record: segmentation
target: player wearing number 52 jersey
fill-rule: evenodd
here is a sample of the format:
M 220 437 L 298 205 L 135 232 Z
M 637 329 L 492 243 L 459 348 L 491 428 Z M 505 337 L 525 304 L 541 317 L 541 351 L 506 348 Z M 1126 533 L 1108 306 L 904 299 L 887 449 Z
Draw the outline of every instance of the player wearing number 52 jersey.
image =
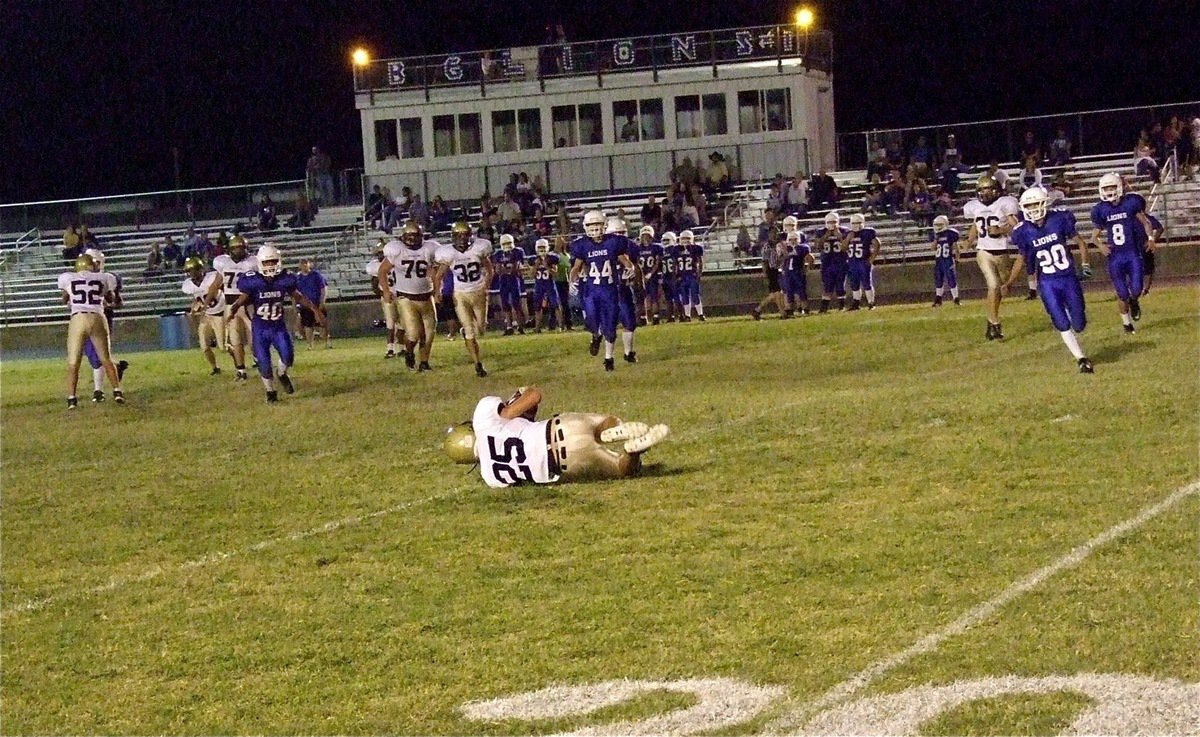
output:
M 641 455 L 670 434 L 667 425 L 650 426 L 639 422 L 623 422 L 613 415 L 585 413 L 561 413 L 544 422 L 535 420 L 542 393 L 538 389 L 522 387 L 506 402 L 497 396 L 484 397 L 477 403 L 471 420 L 449 428 L 442 447 L 449 457 L 458 463 L 478 463 L 483 480 L 490 487 L 501 488 L 523 483 L 553 483 L 561 480 L 622 478 L 637 474 L 641 467 Z M 606 447 L 606 443 L 620 443 L 619 449 Z
M 440 284 L 443 276 L 447 271 L 454 276 L 453 300 L 456 314 L 462 326 L 466 349 L 474 362 L 477 376 L 486 377 L 487 373 L 481 361 L 478 339 L 485 331 L 487 315 L 487 294 L 494 272 L 490 256 L 492 249 L 491 243 L 487 239 L 473 237 L 469 225 L 463 220 L 454 224 L 451 231 L 452 245 L 438 247 L 435 253 L 437 269 L 432 283 Z
M 428 362 L 436 330 L 436 313 L 433 300 L 433 274 L 436 267 L 435 255 L 440 246 L 437 241 L 425 239 L 421 226 L 410 219 L 404 226 L 399 240 L 392 240 L 385 247 L 377 275 L 380 284 L 390 279 L 394 281 L 394 294 L 384 293 L 382 297 L 385 303 L 393 299 L 398 301 L 405 339 L 405 361 L 408 369 L 417 369 L 417 359 L 413 352 L 420 342 L 420 371 L 432 370 Z
M 1107 259 L 1107 270 L 1117 295 L 1119 311 L 1126 333 L 1134 333 L 1133 322 L 1141 318 L 1141 308 L 1138 300 L 1143 290 L 1144 269 L 1143 250 L 1154 250 L 1156 244 L 1146 236 L 1154 230 L 1145 212 L 1145 199 L 1135 192 L 1123 193 L 1123 182 L 1117 173 L 1109 173 L 1101 177 L 1099 185 L 1100 201 L 1091 209 L 1091 221 L 1095 227 L 1091 236 L 1091 242 L 1097 245 L 1099 232 L 1104 231 L 1106 242 L 1098 246 Z
M 239 278 L 239 287 L 242 293 L 231 308 L 236 311 L 248 305 L 252 307 L 252 345 L 259 372 L 266 390 L 266 402 L 273 403 L 278 401 L 273 379 L 270 349 L 274 347 L 280 358 L 278 378 L 286 393 L 294 393 L 294 387 L 287 372 L 294 362 L 294 351 L 290 333 L 284 319 L 284 299 L 289 296 L 299 305 L 313 312 L 318 324 L 325 326 L 324 314 L 297 288 L 296 276 L 282 269 L 281 255 L 277 248 L 268 244 L 259 249 L 257 257 L 261 272 L 250 271 Z
M 1075 218 L 1068 210 L 1048 210 L 1048 195 L 1043 188 L 1036 186 L 1025 191 L 1020 198 L 1020 206 L 1025 219 L 1012 233 L 1012 242 L 1020 249 L 1011 272 L 1003 286 L 1005 291 L 1017 280 L 1026 264 L 1038 275 L 1041 300 L 1055 327 L 1076 360 L 1080 373 L 1093 373 L 1093 367 L 1080 348 L 1076 334 L 1083 331 L 1087 325 L 1083 291 L 1070 251 L 1072 240 L 1078 245 L 1084 273 L 1089 273 L 1087 244 L 1077 232 Z
M 92 257 L 85 254 L 75 260 L 75 271 L 61 274 L 57 281 L 63 303 L 70 306 L 71 315 L 68 328 L 67 355 L 68 374 L 67 379 L 67 409 L 74 409 L 78 406 L 76 393 L 79 369 L 86 339 L 90 338 L 100 360 L 102 368 L 112 387 L 115 402 L 123 404 L 124 400 L 116 368 L 112 363 L 109 347 L 109 330 L 104 314 L 105 299 L 117 290 L 116 278 L 112 273 L 95 271 L 96 266 Z
M 213 262 L 213 269 L 221 273 L 223 281 L 222 288 L 226 303 L 229 307 L 226 313 L 226 335 L 236 368 L 236 381 L 245 381 L 247 377 L 245 366 L 244 346 L 250 342 L 251 326 L 249 316 L 243 311 L 234 310 L 232 306 L 241 294 L 239 280 L 242 275 L 258 269 L 259 264 L 256 258 L 247 254 L 247 244 L 242 236 L 234 236 L 229 242 L 229 253 L 216 257 Z
M 986 175 L 977 180 L 977 197 L 967 202 L 963 209 L 964 215 L 971 225 L 967 238 L 967 248 L 976 248 L 976 259 L 987 285 L 988 295 L 986 340 L 1003 339 L 1000 323 L 1001 284 L 1008 269 L 1009 236 L 1018 223 L 1019 203 L 1011 196 L 1000 196 L 1000 186 L 992 177 Z

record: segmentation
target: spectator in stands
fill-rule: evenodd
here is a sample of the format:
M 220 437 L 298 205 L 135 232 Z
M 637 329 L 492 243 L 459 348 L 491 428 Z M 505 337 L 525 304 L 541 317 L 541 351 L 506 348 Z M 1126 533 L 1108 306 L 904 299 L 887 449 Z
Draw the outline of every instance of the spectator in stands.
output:
M 1156 183 L 1160 181 L 1160 167 L 1153 154 L 1153 150 L 1149 144 L 1141 143 L 1135 153 L 1134 162 L 1134 173 L 1140 176 L 1148 176 Z
M 872 181 L 874 177 L 878 177 L 878 181 L 882 182 L 891 168 L 886 157 L 886 150 L 883 148 L 877 148 L 874 157 L 868 164 L 866 178 L 868 182 Z
M 453 221 L 452 213 L 440 195 L 436 195 L 432 201 L 429 208 L 430 230 L 434 232 L 440 232 L 448 229 Z
M 732 190 L 732 180 L 729 168 L 722 153 L 715 151 L 709 155 L 710 165 L 705 174 L 705 194 L 711 197 L 718 193 L 724 193 Z
M 163 263 L 164 270 L 175 270 L 180 268 L 184 262 L 183 252 L 169 235 L 165 239 L 163 248 L 161 252 Z
M 963 169 L 956 156 L 945 158 L 937 174 L 939 183 L 942 190 L 946 192 L 952 197 L 957 194 L 960 184 L 961 176 Z
M 314 145 L 311 150 L 311 154 L 306 163 L 306 177 L 315 195 L 315 199 L 322 205 L 332 205 L 334 201 L 334 190 L 331 172 L 331 161 L 328 155 Z
M 782 234 L 777 222 L 777 213 L 767 209 L 764 213 L 764 221 L 759 225 L 757 237 L 754 247 L 750 254 L 757 256 L 763 253 L 768 248 L 781 239 Z
M 917 177 L 911 181 L 911 187 L 905 202 L 905 206 L 916 223 L 924 227 L 930 227 L 934 216 L 932 199 L 924 179 Z
M 269 194 L 264 194 L 259 206 L 258 215 L 258 226 L 260 231 L 269 231 L 277 229 L 279 225 L 276 213 L 276 208 Z
M 933 147 L 929 146 L 926 136 L 922 135 L 918 137 L 917 141 L 911 150 L 909 156 L 909 178 L 919 177 L 923 179 L 928 177 L 933 173 L 934 155 Z
M 781 190 L 782 212 L 802 217 L 809 209 L 810 192 L 809 182 L 803 171 L 797 171 L 792 179 L 784 184 Z
M 753 255 L 755 248 L 755 244 L 746 225 L 742 224 L 739 228 L 735 241 L 734 248 L 734 257 L 735 267 L 740 269 L 741 265 L 741 259 L 745 256 Z
M 98 239 L 95 233 L 91 231 L 86 223 L 81 223 L 79 231 L 80 239 L 80 245 L 82 249 L 94 248 L 100 251 Z
M 1062 166 L 1070 162 L 1072 144 L 1063 128 L 1057 128 L 1056 137 L 1050 142 L 1050 150 L 1049 165 L 1054 166 Z
M 1040 162 L 1043 158 L 1041 146 L 1037 141 L 1033 131 L 1026 131 L 1024 135 L 1021 151 L 1022 162 L 1030 157 L 1034 157 L 1036 162 Z
M 766 199 L 765 208 L 770 211 L 777 213 L 781 211 L 783 206 L 780 189 L 780 184 L 774 181 L 771 185 Z
M 837 207 L 839 200 L 838 188 L 833 178 L 827 172 L 823 166 L 818 174 L 814 175 L 810 184 L 809 195 L 809 211 L 826 204 L 832 207 Z
M 414 194 L 412 203 L 409 209 L 409 219 L 418 224 L 423 230 L 427 230 L 429 226 L 429 208 L 422 200 L 420 194 Z
M 1057 174 L 1051 184 L 1048 194 L 1048 202 L 1051 207 L 1055 206 L 1059 201 L 1071 196 L 1073 187 L 1071 182 L 1065 171 Z
M 158 243 L 152 244 L 151 249 L 147 256 L 147 263 L 146 268 L 143 273 L 144 277 L 148 278 L 162 275 L 164 271 L 164 260 Z
M 670 178 L 673 183 L 682 183 L 686 189 L 698 182 L 699 174 L 697 167 L 692 163 L 690 157 L 684 157 L 683 161 L 671 171 Z
M 225 230 L 223 229 L 219 231 L 213 244 L 212 253 L 213 258 L 223 255 L 228 251 L 229 245 L 229 237 Z
M 901 142 L 899 138 L 894 136 L 888 142 L 885 149 L 886 153 L 886 160 L 891 168 L 899 169 L 903 163 L 903 152 L 901 146 Z
M 955 134 L 951 133 L 946 136 L 946 144 L 941 153 L 941 167 L 954 166 L 962 170 L 963 166 L 961 151 L 958 146 Z
M 514 200 L 512 195 L 506 187 L 502 201 L 496 209 L 498 215 L 501 221 L 510 221 L 514 219 L 518 219 L 522 216 L 521 209 Z
M 620 133 L 620 142 L 637 142 L 639 139 L 639 130 L 632 114 L 627 114 L 625 123 L 622 125 Z
M 1041 187 L 1043 179 L 1043 172 L 1038 166 L 1038 161 L 1034 156 L 1030 156 L 1025 159 L 1024 167 L 1019 175 L 1019 181 L 1021 192 L 1034 187 Z
M 643 225 L 653 227 L 656 233 L 661 233 L 662 208 L 658 203 L 655 195 L 650 194 L 645 205 L 641 209 L 640 216 Z
M 684 204 L 679 209 L 677 217 L 677 224 L 680 230 L 696 228 L 700 225 L 700 216 L 699 211 L 690 193 L 685 198 Z
M 64 233 L 63 240 L 62 257 L 65 265 L 72 267 L 76 258 L 82 253 L 83 249 L 82 245 L 83 241 L 80 228 L 74 223 L 69 223 Z
M 314 219 L 316 207 L 302 191 L 297 196 L 294 207 L 294 213 L 287 223 L 288 227 L 310 227 Z
M 934 215 L 944 215 L 948 218 L 954 215 L 956 209 L 951 192 L 944 188 L 939 190 L 934 200 L 933 207 Z
M 180 244 L 184 259 L 201 256 L 199 247 L 200 237 L 196 232 L 194 227 L 187 227 L 184 237 Z
M 889 216 L 895 217 L 898 211 L 903 210 L 906 193 L 906 183 L 902 176 L 897 173 L 895 173 L 884 188 L 882 199 L 883 207 Z
M 379 184 L 373 185 L 371 193 L 368 195 L 364 215 L 365 220 L 373 224 L 382 218 L 382 214 L 384 203 L 384 196 Z
M 690 195 L 688 201 L 696 208 L 697 214 L 697 223 L 700 225 L 706 225 L 710 223 L 711 217 L 709 210 L 709 202 L 700 186 L 696 185 L 691 188 Z
M 864 215 L 879 212 L 884 212 L 885 208 L 883 199 L 884 187 L 881 181 L 879 174 L 873 174 L 871 179 L 865 190 L 864 197 L 861 205 L 860 210 Z
M 1179 176 L 1184 177 L 1190 176 L 1191 168 L 1195 158 L 1195 144 L 1192 133 L 1192 127 L 1178 116 L 1173 116 L 1172 121 L 1178 122 L 1178 140 L 1176 146 L 1176 150 Z

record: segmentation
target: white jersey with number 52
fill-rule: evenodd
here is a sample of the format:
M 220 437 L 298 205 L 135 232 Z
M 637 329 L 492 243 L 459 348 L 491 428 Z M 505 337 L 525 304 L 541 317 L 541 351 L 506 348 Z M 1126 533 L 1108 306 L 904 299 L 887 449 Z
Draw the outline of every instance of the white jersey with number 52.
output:
M 1008 236 L 994 237 L 988 235 L 989 228 L 1006 223 L 1009 216 L 1017 216 L 1019 212 L 1018 200 L 1010 196 L 1002 196 L 989 205 L 984 205 L 979 199 L 972 199 L 964 205 L 963 212 L 966 219 L 974 224 L 978 233 L 977 250 L 996 251 L 1002 252 L 1009 249 L 1010 243 Z
M 412 295 L 432 292 L 433 288 L 431 276 L 435 261 L 435 254 L 441 246 L 436 240 L 425 240 L 419 248 L 412 249 L 399 240 L 394 240 L 385 245 L 384 256 L 393 266 L 394 291 Z
M 84 313 L 94 313 L 103 314 L 106 295 L 117 291 L 117 280 L 113 274 L 106 272 L 67 272 L 60 275 L 57 280 L 57 287 L 67 294 L 71 314 Z
M 449 265 L 454 277 L 454 292 L 473 293 L 484 289 L 484 272 L 483 263 L 490 256 L 492 249 L 491 242 L 478 237 L 466 251 L 461 252 L 449 245 L 440 246 L 436 252 L 436 262 Z

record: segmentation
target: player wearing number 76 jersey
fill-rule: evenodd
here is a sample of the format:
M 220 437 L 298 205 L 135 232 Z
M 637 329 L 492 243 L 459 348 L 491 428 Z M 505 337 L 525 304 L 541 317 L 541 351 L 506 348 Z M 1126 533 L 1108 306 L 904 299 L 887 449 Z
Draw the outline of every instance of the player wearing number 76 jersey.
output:
M 1025 191 L 1020 197 L 1020 207 L 1025 218 L 1011 234 L 1012 242 L 1020 249 L 1011 272 L 1002 288 L 1003 293 L 1018 279 L 1027 262 L 1036 271 L 1039 281 L 1039 295 L 1052 322 L 1076 360 L 1080 373 L 1093 373 L 1092 363 L 1087 359 L 1079 345 L 1076 334 L 1083 331 L 1087 325 L 1083 291 L 1070 251 L 1072 240 L 1078 245 L 1084 272 L 1089 273 L 1087 244 L 1077 232 L 1075 218 L 1069 210 L 1048 210 L 1048 195 L 1043 188 L 1036 186 Z
M 286 393 L 294 393 L 294 387 L 287 372 L 294 362 L 294 351 L 291 336 L 284 319 L 284 299 L 289 296 L 298 304 L 313 312 L 317 323 L 325 327 L 325 315 L 298 289 L 296 276 L 282 269 L 280 250 L 267 243 L 258 250 L 257 258 L 261 271 L 248 272 L 239 278 L 238 285 L 242 293 L 232 307 L 235 312 L 248 304 L 252 306 L 252 348 L 266 392 L 266 402 L 273 403 L 278 401 L 273 379 L 270 349 L 274 347 L 280 358 L 278 378 Z
M 243 381 L 247 379 L 244 356 L 245 345 L 249 342 L 251 326 L 249 318 L 244 311 L 233 310 L 232 305 L 240 296 L 239 280 L 241 276 L 260 267 L 254 256 L 247 255 L 247 243 L 241 235 L 230 238 L 229 253 L 215 258 L 212 267 L 222 275 L 223 282 L 222 287 L 226 304 L 229 308 L 225 316 L 226 322 L 226 336 L 236 369 L 236 381 Z
M 433 282 L 431 278 L 436 266 L 435 255 L 440 246 L 437 241 L 425 239 L 420 225 L 411 220 L 405 224 L 399 240 L 393 240 L 385 246 L 377 274 L 379 284 L 389 283 L 389 271 L 395 288 L 383 293 L 383 302 L 398 301 L 405 339 L 405 362 L 409 369 L 418 369 L 414 349 L 420 343 L 420 371 L 430 371 L 429 359 L 436 328 L 436 314 L 433 301 Z
M 448 429 L 442 448 L 451 459 L 460 463 L 478 463 L 483 480 L 490 487 L 501 488 L 523 483 L 553 483 L 562 480 L 623 478 L 637 474 L 641 468 L 641 454 L 667 437 L 670 428 L 661 424 L 652 426 L 639 422 L 624 422 L 614 415 L 587 413 L 562 413 L 540 422 L 535 419 L 542 396 L 539 389 L 520 387 L 507 402 L 496 396 L 486 396 L 477 403 L 471 421 L 458 424 Z M 621 444 L 615 448 L 605 447 L 608 443 Z

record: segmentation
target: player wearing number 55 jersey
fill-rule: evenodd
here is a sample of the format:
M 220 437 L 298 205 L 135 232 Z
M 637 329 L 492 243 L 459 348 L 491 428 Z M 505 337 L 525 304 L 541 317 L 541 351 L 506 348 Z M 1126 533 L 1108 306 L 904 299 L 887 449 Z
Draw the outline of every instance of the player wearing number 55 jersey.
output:
M 523 483 L 553 483 L 561 480 L 622 478 L 634 475 L 641 469 L 641 454 L 665 438 L 670 432 L 666 425 L 649 426 L 639 422 L 624 422 L 611 414 L 563 413 L 541 422 L 535 420 L 542 395 L 537 388 L 521 388 L 506 402 L 497 396 L 486 396 L 477 403 L 472 420 L 449 428 L 443 447 L 452 460 L 461 463 L 478 463 L 483 480 L 490 487 L 501 488 Z M 620 443 L 619 449 L 606 447 L 605 443 Z
M 1106 242 L 1098 246 L 1108 260 L 1107 269 L 1117 295 L 1119 311 L 1126 333 L 1134 333 L 1133 322 L 1140 319 L 1141 311 L 1138 299 L 1142 293 L 1144 272 L 1143 250 L 1154 250 L 1154 242 L 1146 236 L 1154 230 L 1145 212 L 1145 199 L 1135 192 L 1123 193 L 1123 182 L 1117 173 L 1109 173 L 1101 177 L 1099 184 L 1100 201 L 1091 209 L 1091 221 L 1095 227 L 1090 240 L 1097 244 L 1100 231 L 1105 231 Z
M 1011 272 L 1002 288 L 1005 292 L 1021 274 L 1026 263 L 1037 273 L 1041 300 L 1055 327 L 1076 360 L 1080 373 L 1093 373 L 1093 368 L 1080 347 L 1076 335 L 1087 327 L 1083 290 L 1070 251 L 1072 240 L 1078 245 L 1084 273 L 1089 273 L 1087 244 L 1077 232 L 1074 214 L 1064 210 L 1048 210 L 1048 196 L 1043 188 L 1035 186 L 1025 191 L 1020 198 L 1020 206 L 1025 219 L 1012 233 L 1012 242 L 1020 249 Z
M 224 298 L 229 308 L 226 313 L 226 335 L 236 368 L 236 381 L 245 381 L 247 377 L 245 366 L 244 346 L 249 342 L 251 333 L 250 317 L 243 311 L 234 310 L 232 306 L 242 294 L 239 283 L 240 277 L 244 274 L 258 269 L 259 265 L 255 257 L 247 255 L 247 243 L 240 235 L 230 239 L 229 252 L 214 259 L 212 268 L 222 274 Z
M 393 240 L 385 246 L 377 274 L 379 284 L 394 281 L 394 289 L 382 295 L 385 304 L 394 299 L 398 301 L 405 339 L 405 362 L 409 369 L 417 369 L 417 360 L 414 354 L 415 347 L 420 343 L 420 371 L 432 370 L 429 363 L 431 349 L 436 330 L 436 313 L 433 301 L 433 285 L 432 276 L 436 266 L 435 255 L 440 246 L 436 240 L 425 240 L 421 226 L 411 220 L 405 224 L 399 240 Z
M 78 257 L 75 262 L 75 271 L 61 274 L 57 281 L 63 303 L 70 306 L 71 315 L 68 329 L 67 352 L 67 409 L 74 409 L 78 406 L 76 393 L 79 369 L 84 349 L 84 341 L 90 338 L 100 360 L 104 372 L 113 388 L 114 401 L 123 404 L 124 400 L 116 369 L 111 360 L 109 349 L 109 333 L 104 311 L 105 299 L 117 289 L 116 278 L 112 273 L 95 271 L 96 266 L 92 257 L 86 254 Z
M 280 358 L 278 378 L 286 393 L 294 393 L 294 387 L 287 372 L 294 362 L 294 351 L 291 336 L 284 319 L 284 299 L 289 296 L 298 304 L 313 312 L 317 323 L 325 326 L 324 314 L 297 288 L 296 276 L 282 269 L 281 255 L 277 248 L 268 244 L 259 249 L 257 258 L 261 271 L 248 272 L 239 278 L 239 287 L 242 293 L 232 307 L 235 312 L 248 305 L 252 307 L 252 348 L 266 392 L 266 401 L 272 403 L 278 401 L 273 379 L 270 349 L 274 347 Z
M 1011 196 L 1000 196 L 1000 186 L 992 177 L 984 175 L 977 182 L 977 198 L 968 201 L 963 208 L 964 215 L 971 225 L 967 238 L 967 248 L 976 248 L 976 259 L 987 285 L 988 295 L 986 340 L 1003 339 L 1000 323 L 1001 284 L 1008 269 L 1009 236 L 1018 223 L 1018 202 Z
M 489 240 L 473 237 L 469 226 L 465 221 L 459 221 L 451 228 L 452 245 L 438 247 L 435 253 L 437 269 L 432 283 L 441 284 L 442 276 L 448 271 L 453 274 L 454 280 L 453 300 L 456 314 L 462 326 L 466 349 L 474 362 L 477 376 L 486 378 L 487 372 L 482 364 L 477 338 L 483 335 L 486 326 L 487 312 L 487 294 L 494 272 L 490 257 L 492 248 Z

